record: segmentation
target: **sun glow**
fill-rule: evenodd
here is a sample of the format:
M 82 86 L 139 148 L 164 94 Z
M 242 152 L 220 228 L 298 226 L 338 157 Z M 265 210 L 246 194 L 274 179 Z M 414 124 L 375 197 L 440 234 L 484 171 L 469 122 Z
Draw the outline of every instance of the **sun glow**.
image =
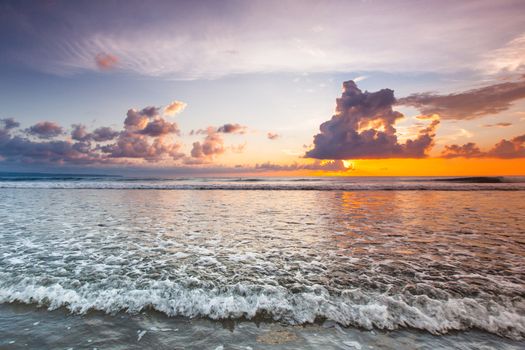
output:
M 343 164 L 344 167 L 348 169 L 350 169 L 354 168 L 354 162 L 350 160 L 342 160 Z

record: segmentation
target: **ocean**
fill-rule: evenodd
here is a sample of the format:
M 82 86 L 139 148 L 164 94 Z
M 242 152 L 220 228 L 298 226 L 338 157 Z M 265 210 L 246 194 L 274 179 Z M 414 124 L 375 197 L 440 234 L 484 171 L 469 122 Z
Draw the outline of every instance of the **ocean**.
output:
M 9 349 L 363 349 L 521 349 L 525 348 L 525 178 L 151 178 L 9 173 L 0 175 L 0 349 Z

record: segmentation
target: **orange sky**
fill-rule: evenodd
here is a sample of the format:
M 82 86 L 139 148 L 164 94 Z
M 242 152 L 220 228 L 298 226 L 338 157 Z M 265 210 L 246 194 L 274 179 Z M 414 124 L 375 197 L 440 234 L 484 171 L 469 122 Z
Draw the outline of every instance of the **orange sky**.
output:
M 427 158 L 425 159 L 392 159 L 370 160 L 363 160 L 349 161 L 353 164 L 354 170 L 346 172 L 314 171 L 304 170 L 289 172 L 275 172 L 265 173 L 265 175 L 272 176 L 295 175 L 328 176 L 493 176 L 497 175 L 502 176 L 525 176 L 525 160 L 521 159 L 481 159 L 477 158 L 471 159 L 458 158 L 454 159 L 434 158 Z

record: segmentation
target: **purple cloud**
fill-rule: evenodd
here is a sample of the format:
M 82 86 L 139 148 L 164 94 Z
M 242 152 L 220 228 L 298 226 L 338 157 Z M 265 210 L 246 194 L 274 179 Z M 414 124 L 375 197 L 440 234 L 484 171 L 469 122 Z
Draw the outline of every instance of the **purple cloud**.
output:
M 468 143 L 461 146 L 459 145 L 454 145 L 446 146 L 441 155 L 441 157 L 448 158 L 465 157 L 463 158 L 480 158 L 484 157 L 489 158 L 500 158 L 504 159 L 521 158 L 525 158 L 525 133 L 524 135 L 518 136 L 510 140 L 503 139 L 494 145 L 492 148 L 485 152 L 481 151 L 479 147 L 474 143 Z
M 0 119 L 0 123 L 2 123 L 3 124 L 5 129 L 7 130 L 16 128 L 20 126 L 20 123 L 16 122 L 13 118 L 3 118 L 5 119 Z
M 413 94 L 407 97 L 398 99 L 397 104 L 415 107 L 424 114 L 429 115 L 438 114 L 441 119 L 448 119 L 455 120 L 480 118 L 484 116 L 497 114 L 510 108 L 515 101 L 525 98 L 525 77 L 521 77 L 519 81 L 496 84 L 463 92 L 442 95 L 428 92 Z
M 320 159 L 347 159 L 370 158 L 420 158 L 426 156 L 428 150 L 432 147 L 436 129 L 440 120 L 433 120 L 429 126 L 419 131 L 417 138 L 408 140 L 404 143 L 399 143 L 396 134 L 395 123 L 403 118 L 402 114 L 391 108 L 396 102 L 393 90 L 385 89 L 375 92 L 361 91 L 353 81 L 348 81 L 343 84 L 343 92 L 341 97 L 336 100 L 336 109 L 332 119 L 320 125 L 320 133 L 314 137 L 314 148 L 306 152 L 305 157 Z
M 193 146 L 191 151 L 191 155 L 193 158 L 204 159 L 211 159 L 215 156 L 225 153 L 224 140 L 214 127 L 208 127 L 207 135 L 202 142 L 198 141 L 193 143 Z
M 101 127 L 96 129 L 91 133 L 87 132 L 87 130 L 85 126 L 81 124 L 73 124 L 73 129 L 71 133 L 71 139 L 78 141 L 92 141 L 101 142 L 110 141 L 114 139 L 119 136 L 120 132 L 116 131 L 109 127 Z
M 227 123 L 217 128 L 217 132 L 222 133 L 237 133 L 242 134 L 246 132 L 246 127 L 236 123 L 235 124 Z
M 168 122 L 159 115 L 159 107 L 147 107 L 141 110 L 129 109 L 124 122 L 124 131 L 118 131 L 108 127 L 100 127 L 90 132 L 83 124 L 73 124 L 71 132 L 71 140 L 34 141 L 29 138 L 11 134 L 20 124 L 12 119 L 0 119 L 0 157 L 8 161 L 17 161 L 29 163 L 56 163 L 89 164 L 98 163 L 102 164 L 121 163 L 127 159 L 137 159 L 152 162 L 168 159 L 176 160 L 183 158 L 184 154 L 180 152 L 181 145 L 173 140 L 169 135 L 180 133 L 176 124 Z M 49 139 L 63 134 L 63 127 L 51 122 L 41 122 L 25 130 L 26 134 L 38 137 L 42 139 Z
M 54 122 L 44 121 L 45 122 L 40 122 L 26 129 L 26 133 L 30 135 L 38 137 L 44 139 L 48 139 L 56 137 L 63 133 L 63 128 Z
M 258 164 L 255 165 L 255 170 L 272 171 L 283 171 L 306 170 L 313 170 L 336 171 L 342 171 L 346 172 L 354 170 L 351 166 L 347 168 L 342 160 L 322 161 L 316 160 L 312 163 L 308 164 L 290 163 L 292 164 L 276 164 L 269 162 Z

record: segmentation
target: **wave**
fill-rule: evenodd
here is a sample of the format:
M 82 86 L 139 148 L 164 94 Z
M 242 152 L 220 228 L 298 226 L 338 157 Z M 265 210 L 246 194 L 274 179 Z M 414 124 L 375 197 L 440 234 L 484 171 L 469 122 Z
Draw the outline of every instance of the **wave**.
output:
M 523 310 L 523 302 L 509 301 L 504 302 L 484 301 L 468 298 L 441 300 L 433 299 L 425 295 L 414 295 L 409 298 L 366 292 L 357 289 L 344 291 L 338 296 L 331 295 L 321 286 L 310 287 L 306 292 L 293 293 L 283 287 L 248 285 L 239 284 L 227 287 L 209 289 L 193 288 L 169 281 L 156 281 L 147 289 L 134 289 L 114 288 L 94 291 L 88 284 L 76 289 L 65 288 L 58 284 L 43 286 L 25 283 L 14 286 L 0 286 L 0 303 L 13 303 L 18 302 L 43 306 L 51 310 L 64 307 L 73 313 L 84 314 L 93 309 L 111 314 L 123 311 L 135 313 L 150 309 L 164 313 L 169 316 L 204 317 L 217 320 L 224 319 L 245 319 L 264 318 L 294 325 L 312 323 L 321 320 L 332 320 L 343 326 L 351 326 L 368 329 L 384 329 L 413 328 L 427 331 L 433 334 L 443 334 L 453 330 L 463 330 L 475 328 L 517 340 L 525 338 L 525 315 L 518 310 Z
M 269 191 L 525 191 L 525 184 L 513 183 L 451 183 L 447 182 L 439 183 L 336 183 L 307 184 L 303 183 L 285 183 L 281 184 L 275 183 L 268 184 L 236 183 L 195 183 L 191 183 L 155 182 L 134 181 L 96 182 L 76 181 L 62 182 L 51 182 L 39 181 L 35 182 L 17 181 L 0 181 L 0 189 L 78 189 L 101 190 L 246 190 Z
M 22 175 L 16 174 L 0 174 L 0 188 L 53 189 L 147 189 L 170 190 L 274 190 L 352 191 L 373 190 L 418 191 L 431 190 L 454 191 L 501 190 L 511 191 L 525 190 L 525 177 L 469 177 L 399 178 L 392 177 L 382 178 L 375 177 L 357 178 L 259 178 L 168 178 L 128 177 L 112 177 L 96 175 L 82 175 L 30 174 Z
M 503 177 L 460 177 L 458 178 L 445 178 L 437 180 L 433 180 L 436 181 L 455 182 L 466 183 L 502 183 L 513 182 Z

